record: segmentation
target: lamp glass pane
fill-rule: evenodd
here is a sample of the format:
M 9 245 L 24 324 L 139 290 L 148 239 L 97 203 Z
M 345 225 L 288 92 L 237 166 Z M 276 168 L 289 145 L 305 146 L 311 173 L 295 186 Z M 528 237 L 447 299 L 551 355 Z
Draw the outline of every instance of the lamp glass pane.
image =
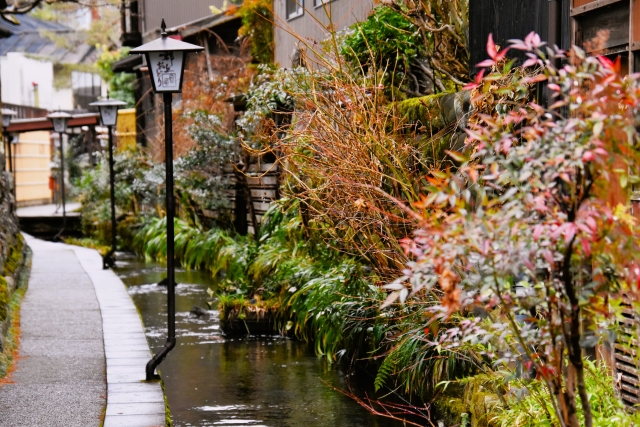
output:
M 117 117 L 117 106 L 99 106 L 100 111 L 102 123 L 105 126 L 112 126 L 116 125 Z
M 184 52 L 180 51 L 168 52 L 149 52 L 149 70 L 152 79 L 154 79 L 157 92 L 176 92 L 180 90 L 180 84 L 182 77 L 182 67 L 184 56 Z
M 54 130 L 54 131 L 59 133 L 63 133 L 66 131 L 67 119 L 65 118 L 54 118 L 52 119 Z
M 6 128 L 7 127 L 10 125 L 11 117 L 10 115 L 2 115 L 2 126 Z

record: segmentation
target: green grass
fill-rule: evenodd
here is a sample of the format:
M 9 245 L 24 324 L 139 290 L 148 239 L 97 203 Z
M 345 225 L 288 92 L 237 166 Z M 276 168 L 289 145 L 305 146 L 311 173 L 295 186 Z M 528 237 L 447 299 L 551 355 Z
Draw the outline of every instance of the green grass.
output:
M 111 248 L 111 247 L 102 243 L 96 239 L 90 237 L 76 238 L 72 237 L 68 237 L 63 240 L 66 244 L 84 247 L 93 249 L 97 250 L 100 254 L 104 256 Z
M 493 425 L 501 427 L 556 427 L 560 425 L 554 414 L 548 393 L 541 381 L 533 381 L 525 382 L 521 381 L 511 385 L 512 392 L 508 398 L 508 406 L 497 409 L 492 421 Z M 586 372 L 585 381 L 591 407 L 594 427 L 631 427 L 640 425 L 640 412 L 632 411 L 627 411 L 622 402 L 617 395 L 609 369 L 603 364 L 585 361 Z M 584 422 L 584 417 L 580 403 L 578 402 L 578 416 L 582 426 Z

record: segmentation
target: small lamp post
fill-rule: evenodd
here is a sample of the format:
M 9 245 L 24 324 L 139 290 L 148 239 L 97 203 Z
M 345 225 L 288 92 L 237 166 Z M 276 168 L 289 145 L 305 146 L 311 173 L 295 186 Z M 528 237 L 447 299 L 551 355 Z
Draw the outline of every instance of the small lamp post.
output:
M 114 183 L 113 141 L 113 126 L 116 126 L 118 115 L 118 107 L 126 105 L 126 103 L 115 99 L 109 99 L 107 96 L 107 99 L 91 103 L 90 106 L 95 106 L 99 108 L 102 124 L 108 128 L 109 162 L 110 184 L 111 217 L 112 239 L 112 249 L 103 257 L 103 270 L 115 266 L 116 236 L 115 194 Z
M 52 121 L 54 130 L 56 132 L 60 134 L 60 159 L 61 171 L 60 175 L 61 177 L 61 191 L 63 214 L 63 228 L 59 234 L 63 231 L 66 226 L 66 206 L 65 197 L 64 174 L 65 176 L 64 167 L 64 151 L 63 136 L 66 132 L 68 120 L 72 117 L 70 114 L 59 111 L 46 116 Z
M 131 53 L 145 54 L 149 72 L 154 91 L 163 94 L 165 133 L 166 198 L 167 250 L 167 279 L 168 327 L 168 336 L 164 347 L 146 364 L 146 379 L 151 380 L 160 378 L 154 373 L 156 368 L 176 344 L 175 331 L 175 296 L 174 243 L 174 201 L 173 178 L 172 115 L 172 94 L 181 92 L 186 55 L 190 52 L 196 52 L 203 51 L 203 47 L 179 41 L 168 37 L 166 30 L 166 25 L 163 18 L 161 25 L 161 37 L 153 41 L 131 50 Z
M 12 150 L 11 146 L 11 142 L 8 137 L 7 130 L 10 124 L 12 118 L 18 114 L 14 111 L 3 107 L 1 111 L 2 115 L 2 128 L 3 138 L 5 142 L 7 148 L 6 152 L 9 160 L 9 171 L 12 173 L 14 202 L 17 202 L 16 197 L 16 180 L 13 162 Z

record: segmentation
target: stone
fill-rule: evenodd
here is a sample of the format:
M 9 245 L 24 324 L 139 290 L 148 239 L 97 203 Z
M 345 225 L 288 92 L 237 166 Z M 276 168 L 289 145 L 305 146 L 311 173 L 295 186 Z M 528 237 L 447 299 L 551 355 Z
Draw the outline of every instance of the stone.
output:
M 15 290 L 15 283 L 16 283 L 13 277 L 9 276 L 4 276 L 5 281 L 7 282 L 7 286 L 10 294 Z

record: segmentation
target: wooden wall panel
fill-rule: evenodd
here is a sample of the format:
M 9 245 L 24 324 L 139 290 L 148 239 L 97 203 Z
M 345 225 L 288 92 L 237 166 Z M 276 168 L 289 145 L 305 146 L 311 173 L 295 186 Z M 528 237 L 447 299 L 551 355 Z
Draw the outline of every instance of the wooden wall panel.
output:
M 576 42 L 584 47 L 587 52 L 592 52 L 601 49 L 607 49 L 628 44 L 629 40 L 629 2 L 620 2 L 613 5 L 601 8 L 584 14 L 577 17 L 577 21 L 580 28 L 581 40 L 577 38 Z
M 573 5 L 573 7 L 578 7 L 583 6 L 587 4 L 594 2 L 598 0 L 574 0 Z
M 469 7 L 469 40 L 470 58 L 472 66 L 487 58 L 486 45 L 489 34 L 492 34 L 495 42 L 504 47 L 509 39 L 522 39 L 533 30 L 546 40 L 548 32 L 548 6 L 549 0 L 534 0 L 524 1 L 502 0 L 470 0 Z
M 614 376 L 622 401 L 627 407 L 631 408 L 640 403 L 640 371 L 638 366 L 636 345 L 632 343 L 639 330 L 640 324 L 638 316 L 629 300 L 625 297 L 622 304 L 622 318 L 619 324 L 618 335 L 613 350 Z
M 50 139 L 50 133 L 47 131 L 21 133 L 19 136 L 19 143 L 14 146 L 15 154 L 16 186 L 16 190 L 17 202 L 20 206 L 32 204 L 36 202 L 50 202 L 52 195 L 49 185 L 49 177 L 51 174 L 50 164 L 51 160 Z
M 632 0 L 633 5 L 632 8 L 633 12 L 632 23 L 632 42 L 640 42 L 640 1 L 636 0 Z

